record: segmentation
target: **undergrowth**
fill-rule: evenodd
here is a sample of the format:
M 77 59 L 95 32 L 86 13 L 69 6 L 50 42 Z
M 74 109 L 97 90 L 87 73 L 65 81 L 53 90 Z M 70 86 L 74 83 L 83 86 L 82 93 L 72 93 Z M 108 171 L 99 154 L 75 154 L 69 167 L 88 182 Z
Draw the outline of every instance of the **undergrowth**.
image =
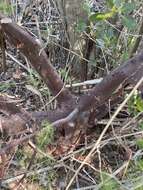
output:
M 101 141 L 99 146 L 94 153 L 92 157 L 76 177 L 71 189 L 86 190 L 90 189 L 109 190 L 143 190 L 143 121 L 142 117 L 143 109 L 143 102 L 141 94 L 138 90 L 128 102 L 128 103 L 118 115 Z M 142 20 L 143 14 L 141 9 L 142 5 L 142 1 L 132 1 L 112 0 L 97 2 L 98 8 L 93 2 L 95 1 L 84 0 L 81 8 L 87 15 L 86 21 L 82 18 L 78 18 L 76 23 L 74 23 L 74 32 L 79 35 L 80 41 L 86 37 L 90 38 L 94 43 L 94 50 L 88 61 L 89 71 L 94 71 L 92 77 L 102 77 L 119 64 L 133 56 L 132 50 L 138 37 L 137 33 Z M 51 144 L 54 144 L 54 132 L 55 132 L 48 121 L 43 122 L 38 134 L 32 142 L 35 147 L 29 146 L 29 144 L 21 145 L 15 149 L 12 157 L 8 157 L 9 161 L 11 158 L 10 166 L 6 172 L 6 179 L 9 186 L 5 185 L 4 189 L 8 188 L 12 189 L 16 184 L 14 179 L 24 172 L 26 175 L 24 179 L 17 188 L 21 189 L 42 190 L 65 189 L 68 183 L 77 170 L 79 166 L 99 138 L 102 131 L 108 122 L 111 116 L 117 109 L 118 104 L 114 109 L 109 109 L 108 113 L 101 121 L 97 121 L 96 125 L 89 129 L 90 133 L 85 134 L 80 145 L 66 154 L 62 154 L 54 158 L 51 153 L 55 151 L 49 148 Z M 38 36 L 36 26 L 31 17 L 32 14 L 37 14 L 43 46 L 46 44 L 50 45 L 52 41 L 63 44 L 65 37 L 64 29 L 59 28 L 65 24 L 61 22 L 61 17 L 57 5 L 52 2 L 56 1 L 41 1 L 41 4 L 35 4 L 35 0 L 26 6 L 23 13 L 22 10 L 25 1 L 18 2 L 13 0 L 14 4 L 8 4 L 7 1 L 0 1 L 0 11 L 10 16 L 15 15 L 15 22 L 22 21 L 21 25 L 27 28 Z M 19 97 L 27 110 L 48 110 L 48 103 L 52 98 L 50 93 L 46 86 L 37 73 L 29 66 L 25 60 L 21 63 L 28 69 L 25 70 L 19 66 L 17 66 L 20 73 L 19 78 L 15 79 L 11 73 L 16 72 L 10 69 L 10 67 L 15 67 L 16 63 L 7 60 L 8 68 L 7 72 L 10 78 L 2 78 L 0 82 L 0 93 L 6 93 L 14 97 Z M 73 54 L 71 49 L 68 50 L 68 54 L 63 55 L 63 51 L 64 47 L 57 52 L 56 46 L 51 50 L 51 63 L 53 63 L 53 56 L 60 64 L 55 66 L 60 74 L 65 83 L 77 82 L 79 79 L 70 75 L 72 66 L 67 64 L 73 60 L 77 64 L 76 56 L 85 58 L 81 51 L 79 55 Z M 83 94 L 87 92 L 88 88 L 79 88 L 78 92 Z M 50 108 L 55 109 L 56 103 L 52 101 Z M 61 58 L 66 57 L 66 64 Z M 45 10 L 52 10 L 49 14 Z M 10 178 L 13 183 L 9 183 Z M 20 19 L 23 15 L 23 20 Z M 10 48 L 8 45 L 8 52 Z M 37 151 L 34 156 L 35 150 Z M 42 13 L 44 16 L 40 16 Z M 49 18 L 46 20 L 43 18 Z

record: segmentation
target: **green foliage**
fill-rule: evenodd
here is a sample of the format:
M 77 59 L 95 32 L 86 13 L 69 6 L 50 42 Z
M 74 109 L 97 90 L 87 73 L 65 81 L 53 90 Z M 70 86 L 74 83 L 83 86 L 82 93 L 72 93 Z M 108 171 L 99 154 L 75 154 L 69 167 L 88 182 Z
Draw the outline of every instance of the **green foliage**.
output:
M 143 188 L 143 180 L 142 176 L 143 168 L 143 160 L 140 156 L 134 160 L 131 161 L 129 167 L 127 171 L 126 176 L 127 185 L 130 185 L 131 189 L 136 190 L 142 190 Z
M 42 80 L 41 78 L 37 73 L 37 72 L 31 69 L 29 69 L 29 73 L 26 78 L 27 82 L 26 81 L 27 85 L 31 85 L 33 87 L 43 95 L 44 98 L 44 95 L 47 96 L 51 95 L 50 94 L 49 90 Z
M 143 122 L 139 123 L 139 128 L 142 129 L 143 129 Z
M 117 11 L 116 7 L 112 6 L 114 7 L 109 11 L 111 12 L 101 13 L 91 13 L 91 16 L 90 14 L 89 19 L 91 22 L 104 20 L 108 19 L 114 16 Z
M 111 177 L 108 173 L 103 172 L 101 173 L 102 181 L 102 188 L 101 186 L 100 190 L 115 190 L 119 188 L 119 185 L 115 179 Z
M 137 140 L 136 143 L 139 148 L 139 149 L 143 149 L 143 138 L 142 140 L 141 138 Z
M 135 103 L 136 108 L 138 112 L 143 112 L 143 99 L 139 96 L 137 96 Z
M 143 100 L 137 92 L 135 95 L 134 94 L 130 100 L 129 99 L 128 106 L 129 112 L 134 115 L 137 115 L 139 112 L 143 112 Z
M 76 30 L 79 33 L 86 32 L 87 27 L 92 39 L 96 42 L 96 46 L 100 49 L 104 50 L 105 56 L 103 57 L 107 58 L 110 65 L 112 68 L 118 62 L 116 61 L 121 62 L 127 60 L 129 57 L 129 53 L 131 48 L 132 48 L 135 37 L 131 36 L 133 35 L 128 35 L 128 33 L 136 34 L 136 32 L 138 28 L 138 23 L 139 19 L 134 16 L 134 12 L 140 7 L 140 2 L 136 2 L 132 0 L 131 1 L 115 0 L 109 0 L 104 2 L 103 9 L 94 11 L 94 10 L 89 2 L 89 0 L 85 0 L 83 4 L 83 8 L 86 13 L 87 13 L 88 17 L 88 21 L 84 21 L 81 17 L 77 23 Z M 101 61 L 97 54 L 95 66 L 98 62 L 100 62 Z M 123 31 L 127 35 L 123 35 L 120 31 L 123 27 Z M 117 26 L 122 26 L 121 29 L 119 29 L 121 28 Z M 93 62 L 91 62 L 92 64 L 93 66 Z
M 142 175 L 143 171 L 143 161 L 142 154 L 140 155 L 141 154 L 136 154 L 136 158 L 135 156 L 130 162 L 126 175 L 127 179 L 126 179 L 129 186 L 130 184 L 131 189 L 136 190 L 142 190 L 143 188 L 143 179 Z M 143 139 L 141 138 L 140 138 L 136 140 L 135 141 L 138 148 L 138 150 L 143 150 Z M 141 122 L 139 126 L 142 130 L 143 126 L 143 123 Z
M 80 33 L 80 32 L 84 32 L 85 31 L 87 27 L 86 23 L 82 20 L 80 19 L 77 24 L 76 29 L 76 31 Z
M 34 173 L 28 177 L 27 178 L 27 183 L 33 183 L 38 185 L 41 190 L 46 190 L 47 188 L 47 186 L 51 185 L 52 181 L 54 181 L 56 177 L 56 171 L 51 168 L 54 166 L 55 162 L 54 158 L 50 157 L 46 155 L 44 155 L 39 152 L 38 151 L 34 158 L 34 160 L 32 160 L 32 164 L 30 169 L 31 171 L 35 170 L 36 171 L 39 169 L 44 168 L 48 166 L 50 168 L 51 166 L 50 172 L 49 170 L 41 173 L 39 174 Z M 15 156 L 14 157 L 14 163 L 16 163 L 16 166 L 14 167 L 20 167 L 24 170 L 26 169 L 30 162 L 33 154 L 33 150 L 29 147 L 27 146 L 25 147 L 19 147 L 19 148 L 16 152 Z
M 36 159 L 36 162 L 39 163 L 40 163 L 40 167 L 53 166 L 55 163 L 54 157 L 53 159 L 52 157 L 45 155 L 46 156 L 39 154 Z
M 5 14 L 10 14 L 12 12 L 11 5 L 10 6 L 7 2 L 6 4 L 6 1 L 2 1 L 2 3 L 0 0 L 0 12 L 4 13 Z
M 135 3 L 129 2 L 131 3 L 127 2 L 127 3 L 123 1 L 117 0 L 109 0 L 111 1 L 107 1 L 107 7 L 108 11 L 104 12 L 94 13 L 93 12 L 89 13 L 89 19 L 91 22 L 95 22 L 103 20 L 107 20 L 111 18 L 115 18 L 113 17 L 116 16 L 117 13 L 120 19 L 121 17 L 122 23 L 123 25 L 129 29 L 133 29 L 136 25 L 136 22 L 134 18 L 132 18 L 130 14 L 136 7 Z
M 52 168 L 54 166 L 55 162 L 54 158 L 48 156 L 44 156 L 40 154 L 39 154 L 36 160 L 37 164 L 39 165 L 40 162 L 40 168 L 46 167 L 48 167 L 46 166 L 51 167 L 51 170 L 46 172 L 45 174 L 40 173 L 42 174 L 40 175 L 41 174 L 37 175 L 37 177 L 36 181 L 39 182 L 41 183 L 39 184 L 43 184 L 42 186 L 45 190 L 45 187 L 49 186 L 54 180 L 57 176 L 56 171 L 53 169 Z
M 36 138 L 37 144 L 37 146 L 41 149 L 45 149 L 48 144 L 52 143 L 54 136 L 54 128 L 46 121 L 45 120 L 42 124 L 42 128 L 40 132 L 39 133 Z
M 4 82 L 2 83 L 1 81 L 0 86 L 0 92 L 5 92 L 9 90 L 11 88 L 15 88 L 16 87 L 16 83 L 14 82 L 10 82 L 8 83 Z
M 137 24 L 135 20 L 135 19 L 132 18 L 127 16 L 125 17 L 124 15 L 122 18 L 122 22 L 124 26 L 131 30 L 135 28 L 136 28 Z
M 138 170 L 143 171 L 143 159 L 139 159 L 136 164 L 138 169 Z M 143 145 L 143 144 L 142 143 L 142 145 Z
M 107 3 L 107 7 L 111 8 L 115 5 L 114 4 L 113 0 L 108 0 Z
M 126 28 L 127 26 L 127 29 L 132 30 L 136 28 L 137 28 L 137 26 L 136 19 L 131 16 L 131 12 L 133 12 L 136 8 L 136 4 L 132 2 L 127 2 L 122 3 L 122 4 L 119 9 L 119 11 L 122 23 Z
M 90 8 L 90 4 L 88 0 L 85 0 L 82 7 L 85 12 L 89 15 L 91 12 Z
M 121 9 L 121 12 L 125 15 L 129 15 L 135 8 L 136 10 L 136 5 L 133 1 L 132 3 L 127 2 L 126 4 L 125 2 Z
M 29 69 L 29 74 L 27 76 L 27 83 L 30 84 L 35 87 L 39 87 L 38 86 L 41 82 L 41 78 L 40 77 L 35 70 Z
M 24 149 L 24 147 L 19 147 L 19 148 L 16 153 L 15 156 L 15 160 L 19 165 L 20 166 L 23 168 L 26 168 L 28 164 L 29 160 L 30 161 L 32 154 L 32 153 L 31 149 L 28 148 Z

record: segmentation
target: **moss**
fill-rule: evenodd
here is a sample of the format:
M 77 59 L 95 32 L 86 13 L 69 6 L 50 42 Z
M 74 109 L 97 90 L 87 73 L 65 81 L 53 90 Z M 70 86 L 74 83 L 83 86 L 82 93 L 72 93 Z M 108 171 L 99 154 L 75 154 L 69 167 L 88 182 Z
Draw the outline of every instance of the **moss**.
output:
M 45 149 L 48 144 L 52 143 L 52 142 L 54 138 L 54 128 L 50 125 L 52 124 L 50 124 L 46 121 L 45 120 L 42 124 L 42 129 L 39 133 L 36 138 L 37 146 L 41 149 Z

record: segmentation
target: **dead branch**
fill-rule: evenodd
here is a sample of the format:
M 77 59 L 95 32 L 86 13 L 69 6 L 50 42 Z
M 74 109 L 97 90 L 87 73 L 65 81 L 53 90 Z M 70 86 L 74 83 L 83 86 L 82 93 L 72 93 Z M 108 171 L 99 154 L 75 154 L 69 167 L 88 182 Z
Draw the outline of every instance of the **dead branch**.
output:
M 116 69 L 112 71 L 99 83 L 91 90 L 87 94 L 82 96 L 78 102 L 74 99 L 72 95 L 68 90 L 63 87 L 63 83 L 57 73 L 53 67 L 49 62 L 45 52 L 43 50 L 41 51 L 42 48 L 37 40 L 30 35 L 29 33 L 19 26 L 15 24 L 10 22 L 6 22 L 0 14 L 1 23 L 6 39 L 10 42 L 15 46 L 19 48 L 22 53 L 28 58 L 33 66 L 41 76 L 47 85 L 50 89 L 53 95 L 57 95 L 59 92 L 58 101 L 66 104 L 61 110 L 56 110 L 47 112 L 47 113 L 43 112 L 31 113 L 30 116 L 40 125 L 43 120 L 47 120 L 57 127 L 65 125 L 70 127 L 69 123 L 74 121 L 75 125 L 77 119 L 81 121 L 85 119 L 85 115 L 89 118 L 89 114 L 84 114 L 89 112 L 92 110 L 100 109 L 105 103 L 110 98 L 121 84 L 124 89 L 124 85 L 129 83 L 134 84 L 140 79 L 143 74 L 143 52 L 142 52 L 129 60 L 123 64 L 122 64 Z M 17 110 L 17 107 L 12 104 L 8 104 L 1 102 L 0 107 L 8 110 L 11 114 L 17 115 L 17 112 L 21 112 L 18 116 L 21 121 L 18 127 L 23 129 L 27 122 L 27 119 L 21 110 Z M 11 118 L 1 118 L 2 127 L 9 128 L 14 125 L 15 119 L 12 115 Z M 24 119 L 21 117 L 24 116 Z M 85 120 L 88 121 L 88 118 Z
M 40 75 L 54 96 L 58 95 L 57 99 L 60 103 L 68 101 L 72 99 L 72 96 L 70 92 L 65 88 L 63 83 L 53 66 L 51 65 L 45 52 L 41 46 L 39 40 L 35 38 L 23 28 L 14 23 L 5 17 L 4 15 L 0 14 L 1 26 L 2 29 L 6 39 L 13 45 L 17 48 L 28 58 L 31 63 L 31 64 Z
M 130 82 L 131 83 L 136 82 L 143 72 L 143 65 L 142 61 L 143 57 L 143 53 L 141 53 L 123 64 L 116 69 L 114 70 L 108 75 L 95 87 L 86 95 L 85 95 L 80 99 L 79 104 L 75 108 L 73 112 L 72 107 L 70 110 L 64 109 L 66 110 L 58 110 L 46 112 L 36 112 L 32 114 L 32 118 L 33 116 L 39 124 L 40 125 L 42 121 L 46 119 L 50 122 L 52 122 L 56 126 L 60 126 L 66 123 L 71 122 L 74 118 L 74 122 L 77 118 L 78 117 L 82 117 L 82 115 L 85 111 L 89 111 L 89 110 L 98 108 L 100 111 L 100 106 L 101 106 L 110 98 L 112 94 L 119 86 L 120 85 L 124 83 L 125 84 Z M 5 120 L 2 120 L 5 127 L 8 126 L 7 128 L 14 125 L 15 121 L 11 117 L 10 121 L 12 122 L 13 120 L 13 124 Z M 26 126 L 26 123 L 22 124 Z
M 120 65 L 119 67 L 112 71 L 98 84 L 91 90 L 90 90 L 88 94 L 83 96 L 80 100 L 79 102 L 78 109 L 82 112 L 86 110 L 92 109 L 97 107 L 102 104 L 109 99 L 114 91 L 122 84 L 124 88 L 125 83 L 126 84 L 131 83 L 135 83 L 140 79 L 143 74 L 143 50 L 141 53 L 130 59 L 126 62 L 125 63 Z

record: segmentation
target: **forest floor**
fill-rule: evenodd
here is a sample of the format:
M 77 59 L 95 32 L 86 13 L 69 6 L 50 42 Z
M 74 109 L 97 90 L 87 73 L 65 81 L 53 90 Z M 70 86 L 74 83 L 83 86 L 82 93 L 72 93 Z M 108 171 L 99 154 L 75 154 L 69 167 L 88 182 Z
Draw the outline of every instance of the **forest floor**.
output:
M 143 156 L 143 123 L 142 121 L 143 111 L 136 113 L 136 108 L 134 102 L 134 98 L 132 98 L 124 107 L 113 121 L 108 130 L 100 142 L 97 148 L 90 158 L 77 175 L 73 183 L 69 189 L 88 190 L 96 189 L 107 190 L 136 190 L 143 190 Z M 65 189 L 82 162 L 96 144 L 102 132 L 120 105 L 116 105 L 116 108 L 110 109 L 106 116 L 96 123 L 96 125 L 91 127 L 82 138 L 82 142 L 74 149 L 70 150 L 64 154 L 54 156 L 51 154 L 53 150 L 49 149 L 49 145 L 43 150 L 38 147 L 34 142 L 29 145 L 28 143 L 24 143 L 16 147 L 7 158 L 9 164 L 5 172 L 4 178 L 1 182 L 1 189 L 16 189 L 21 190 L 25 189 L 30 190 L 47 190 L 52 189 L 59 190 Z M 15 49 L 8 44 L 7 43 L 6 58 L 6 63 L 7 67 L 6 71 L 0 73 L 0 93 L 4 94 L 28 111 L 44 111 L 50 108 L 55 110 L 56 104 L 54 100 L 49 106 L 49 102 L 51 99 L 51 95 L 48 90 L 48 89 L 38 75 L 29 64 L 29 62 Z M 74 93 L 85 93 L 84 91 L 89 89 L 89 87 L 84 88 L 79 87 L 71 89 Z M 36 146 L 36 153 L 34 150 L 33 146 Z M 32 24 L 28 27 L 31 31 Z M 2 144 L 3 140 L 1 138 L 0 143 Z M 78 81 L 72 81 L 75 83 Z

